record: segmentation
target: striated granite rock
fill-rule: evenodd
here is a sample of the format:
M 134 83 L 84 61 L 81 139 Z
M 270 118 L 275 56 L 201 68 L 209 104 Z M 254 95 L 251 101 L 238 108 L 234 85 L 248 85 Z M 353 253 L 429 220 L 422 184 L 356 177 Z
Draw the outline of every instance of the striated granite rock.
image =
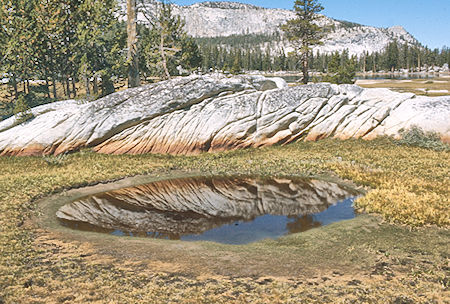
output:
M 65 205 L 58 210 L 56 216 L 71 227 L 71 223 L 82 223 L 89 224 L 102 229 L 119 229 L 123 231 L 144 232 L 150 231 L 169 234 L 196 234 L 235 221 L 248 221 L 265 214 L 293 216 L 301 214 L 306 215 L 323 211 L 333 204 L 348 197 L 356 195 L 356 193 L 337 184 L 320 180 L 310 180 L 283 178 L 276 179 L 198 177 L 160 181 L 134 187 L 126 188 L 90 196 Z
M 0 155 L 26 155 L 57 154 L 89 147 L 101 153 L 121 154 L 158 153 L 186 154 L 288 143 L 303 138 L 314 140 L 327 137 L 369 139 L 382 135 L 397 135 L 399 130 L 416 125 L 427 131 L 438 131 L 444 141 L 450 141 L 450 96 L 438 97 L 419 97 L 409 93 L 398 93 L 385 89 L 364 89 L 354 85 L 333 85 L 325 83 L 288 87 L 282 79 L 271 79 L 260 76 L 246 76 L 228 77 L 220 75 L 192 76 L 175 79 L 115 93 L 95 101 L 87 103 L 73 100 L 58 102 L 33 108 L 34 119 L 18 125 L 14 116 L 0 123 Z

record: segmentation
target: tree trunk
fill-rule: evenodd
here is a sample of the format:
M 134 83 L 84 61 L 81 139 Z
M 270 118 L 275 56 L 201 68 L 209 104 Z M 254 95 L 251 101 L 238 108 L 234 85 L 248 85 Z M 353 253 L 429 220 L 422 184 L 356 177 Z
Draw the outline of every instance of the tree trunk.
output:
M 17 82 L 15 76 L 15 75 L 10 76 L 12 77 L 12 85 L 13 87 L 15 100 L 19 99 L 18 98 L 18 89 Z
M 62 86 L 63 88 L 63 92 L 64 96 L 68 96 L 68 93 L 66 89 L 66 84 L 64 76 L 61 81 Z
M 303 77 L 302 82 L 305 84 L 307 84 L 309 80 L 308 67 L 308 55 L 309 54 L 305 53 L 303 54 L 302 55 L 302 71 Z
M 56 82 L 55 77 L 53 77 L 52 80 L 53 93 L 54 99 L 58 99 L 57 98 Z
M 164 47 L 164 36 L 161 32 L 160 45 L 160 52 L 162 60 L 163 67 L 166 79 L 170 79 L 170 74 L 167 68 L 167 61 L 165 56 Z
M 30 93 L 30 85 L 29 80 L 26 80 L 26 84 L 27 92 Z
M 72 77 L 72 90 L 74 98 L 77 96 L 76 86 L 76 82 L 75 77 Z
M 93 83 L 93 94 L 96 96 L 98 96 L 98 85 L 97 76 L 94 76 Z
M 88 76 L 86 75 L 84 75 L 85 85 L 86 92 L 86 96 L 89 100 L 90 94 L 91 96 L 90 91 L 90 81 Z
M 71 94 L 70 85 L 69 78 L 68 75 L 65 79 L 66 83 L 66 89 L 68 94 L 67 95 L 69 99 L 71 98 Z
M 128 71 L 128 87 L 136 87 L 140 86 L 139 70 L 139 66 L 137 50 L 137 36 L 136 21 L 137 15 L 136 0 L 127 0 L 127 34 L 128 60 L 129 64 Z
M 50 99 L 51 98 L 50 93 L 50 87 L 47 75 L 45 78 L 45 86 L 48 99 Z

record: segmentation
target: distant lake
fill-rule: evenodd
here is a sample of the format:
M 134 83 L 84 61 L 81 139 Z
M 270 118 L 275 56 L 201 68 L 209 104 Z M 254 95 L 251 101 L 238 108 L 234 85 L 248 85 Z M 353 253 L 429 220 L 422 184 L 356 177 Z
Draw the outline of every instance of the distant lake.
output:
M 439 76 L 439 74 L 386 74 L 382 75 L 378 74 L 376 75 L 361 75 L 355 76 L 356 80 L 381 80 L 385 79 L 390 80 L 397 80 L 418 79 L 431 79 Z M 283 78 L 286 82 L 291 83 L 299 82 L 303 76 L 297 75 L 293 76 L 293 75 L 286 76 L 280 75 L 276 75 L 275 77 Z M 321 76 L 314 76 L 317 78 L 321 79 Z M 270 77 L 274 77 L 271 74 Z

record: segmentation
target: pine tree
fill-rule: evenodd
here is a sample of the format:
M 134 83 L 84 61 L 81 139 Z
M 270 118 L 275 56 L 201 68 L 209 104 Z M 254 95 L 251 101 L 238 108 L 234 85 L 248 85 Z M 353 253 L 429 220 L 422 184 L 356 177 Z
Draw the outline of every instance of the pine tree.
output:
M 308 61 L 312 47 L 312 46 L 320 44 L 322 39 L 324 36 L 324 30 L 315 23 L 322 17 L 317 14 L 323 10 L 323 8 L 316 0 L 296 0 L 294 6 L 296 14 L 296 19 L 288 20 L 286 24 L 282 25 L 281 28 L 286 35 L 287 39 L 294 43 L 296 53 L 300 56 L 300 60 L 302 68 L 303 78 L 303 83 L 307 84 L 309 79 L 308 70 Z
M 98 79 L 102 79 L 102 95 L 110 93 L 115 90 L 111 83 L 111 77 L 115 74 L 119 74 L 122 68 L 123 60 L 120 52 L 124 47 L 124 32 L 122 32 L 117 20 L 114 16 L 116 5 L 115 0 L 83 0 L 83 2 L 79 7 L 77 12 L 79 16 L 76 33 L 77 40 L 75 45 L 76 53 L 74 55 L 79 64 L 80 72 L 84 79 L 87 93 L 90 94 L 90 79 L 93 79 L 92 84 L 94 96 L 100 95 L 99 88 Z M 130 86 L 138 83 L 129 82 Z
M 1 62 L 0 72 L 8 73 L 9 83 L 14 92 L 14 98 L 17 100 L 19 96 L 19 78 L 22 82 L 24 95 L 29 93 L 29 79 L 33 77 L 36 66 L 35 54 L 34 53 L 38 41 L 35 30 L 36 24 L 33 12 L 37 4 L 37 0 L 10 0 L 0 2 L 0 20 Z
M 128 87 L 136 87 L 140 86 L 140 82 L 138 54 L 138 50 L 137 27 L 137 13 L 136 0 L 127 0 L 127 43 L 128 55 L 127 53 L 128 61 Z
M 194 39 L 186 35 L 181 42 L 181 54 L 178 54 L 179 58 L 180 58 L 179 62 L 182 67 L 187 70 L 191 71 L 201 66 L 202 60 L 202 55 L 197 44 Z
M 241 67 L 241 55 L 240 51 L 235 51 L 235 53 L 233 57 L 233 63 L 230 70 L 231 73 L 236 74 L 240 73 L 242 68 Z
M 179 16 L 175 16 L 172 11 L 172 6 L 168 3 L 163 2 L 156 5 L 156 10 L 152 11 L 144 6 L 143 13 L 152 28 L 143 31 L 142 35 L 142 51 L 145 62 L 149 71 L 168 80 L 173 74 L 177 73 L 177 67 L 180 66 L 185 69 L 191 70 L 199 66 L 201 62 L 201 55 L 197 45 L 193 39 L 188 36 L 184 30 L 184 20 Z M 213 54 L 207 62 L 213 66 L 216 59 Z
M 337 52 L 333 53 L 329 62 L 327 70 L 327 74 L 324 78 L 324 82 L 325 81 L 338 84 L 350 83 L 350 84 L 354 83 L 354 79 L 355 75 L 357 59 L 354 55 L 350 60 L 348 57 L 348 52 L 344 51 L 341 55 Z
M 396 40 L 388 44 L 387 50 L 386 67 L 393 72 L 398 66 L 399 64 L 399 53 L 397 41 Z

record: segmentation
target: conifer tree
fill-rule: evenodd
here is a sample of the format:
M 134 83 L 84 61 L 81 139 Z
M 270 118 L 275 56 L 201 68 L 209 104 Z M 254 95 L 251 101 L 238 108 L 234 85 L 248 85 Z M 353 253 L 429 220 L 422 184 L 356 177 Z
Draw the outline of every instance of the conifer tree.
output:
M 1 61 L 0 73 L 8 73 L 9 83 L 14 92 L 14 99 L 17 100 L 19 96 L 19 78 L 22 82 L 24 94 L 29 93 L 29 84 L 28 80 L 34 76 L 33 72 L 36 64 L 34 52 L 36 48 L 37 40 L 35 29 L 36 26 L 33 11 L 37 4 L 37 0 L 9 0 L 0 2 L 0 23 Z
M 303 77 L 302 81 L 306 84 L 309 80 L 308 69 L 308 60 L 313 46 L 316 45 L 321 44 L 321 41 L 324 36 L 324 30 L 317 25 L 317 21 L 322 17 L 318 13 L 322 11 L 323 7 L 315 0 L 295 0 L 294 9 L 296 13 L 296 19 L 288 20 L 286 24 L 282 25 L 281 28 L 286 35 L 287 39 L 291 41 L 294 45 L 297 53 L 299 55 L 302 68 Z
M 120 27 L 117 20 L 114 16 L 114 12 L 116 8 L 116 4 L 114 0 L 84 0 L 78 9 L 79 20 L 77 24 L 76 34 L 77 40 L 74 49 L 76 49 L 74 56 L 79 65 L 80 74 L 84 77 L 87 94 L 91 93 L 90 88 L 92 78 L 92 92 L 95 96 L 99 95 L 99 88 L 98 79 L 102 80 L 102 95 L 113 92 L 114 88 L 111 84 L 111 77 L 115 74 L 120 74 L 121 64 L 123 61 L 120 51 L 124 46 L 124 33 L 120 31 Z
M 187 70 L 191 70 L 199 66 L 201 62 L 201 57 L 200 52 L 194 40 L 188 36 L 184 30 L 184 20 L 179 16 L 175 16 L 172 11 L 172 7 L 170 3 L 162 2 L 153 6 L 152 10 L 148 9 L 143 2 L 143 13 L 150 25 L 150 29 L 142 28 L 142 39 L 141 43 L 142 47 L 142 58 L 145 60 L 146 68 L 153 73 L 168 79 L 175 73 L 177 73 L 177 66 Z
M 339 84 L 350 83 L 350 84 L 354 83 L 354 80 L 356 68 L 356 58 L 354 55 L 350 60 L 348 56 L 348 52 L 344 51 L 341 55 L 337 52 L 333 53 L 330 61 L 328 64 L 327 74 L 324 78 L 324 80 L 333 83 Z
M 137 25 L 137 11 L 136 0 L 127 0 L 127 47 L 128 51 L 127 55 L 128 61 L 128 87 L 136 87 L 140 86 L 139 63 L 138 48 Z
M 399 52 L 398 48 L 397 41 L 390 42 L 387 48 L 387 62 L 386 64 L 389 70 L 394 71 L 398 66 L 399 56 Z

